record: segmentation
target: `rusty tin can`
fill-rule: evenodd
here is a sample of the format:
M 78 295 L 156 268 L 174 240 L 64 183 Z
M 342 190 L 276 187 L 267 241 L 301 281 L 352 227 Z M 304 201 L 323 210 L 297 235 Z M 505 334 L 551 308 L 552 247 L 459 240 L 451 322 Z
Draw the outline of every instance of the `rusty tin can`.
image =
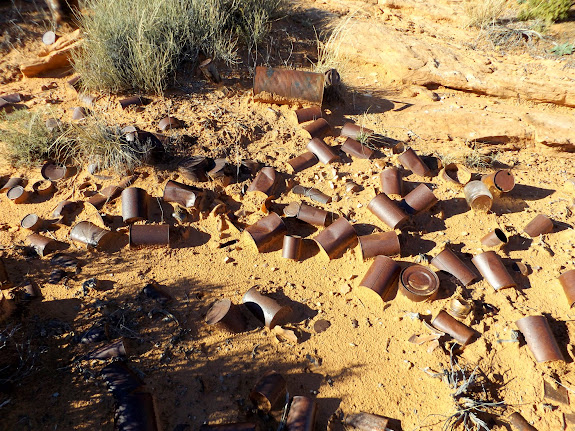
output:
M 533 354 L 537 362 L 560 361 L 564 361 L 564 357 L 560 350 L 549 324 L 545 316 L 539 315 L 525 317 L 515 322 L 519 330 L 523 335 L 529 348 Z
M 257 66 L 255 71 L 253 88 L 254 100 L 267 103 L 286 104 L 293 104 L 299 101 L 306 101 L 319 106 L 322 104 L 325 79 L 323 74 L 304 71 L 279 69 L 261 66 Z
M 482 176 L 481 181 L 484 182 L 491 192 L 497 195 L 511 191 L 515 187 L 515 182 L 514 177 L 510 171 L 506 170 L 500 170 L 491 174 Z
M 12 188 L 18 186 L 22 186 L 25 184 L 25 180 L 22 178 L 16 177 L 12 177 L 1 187 L 0 192 L 6 192 Z
M 413 302 L 432 301 L 436 296 L 438 292 L 440 284 L 439 278 L 435 272 L 421 265 L 413 264 L 403 269 L 400 274 L 399 281 L 399 291 Z
M 296 218 L 312 225 L 319 226 L 326 226 L 328 223 L 328 217 L 329 213 L 325 210 L 308 205 L 302 202 L 296 215 Z
M 19 204 L 27 202 L 29 198 L 29 192 L 25 190 L 23 186 L 17 186 L 13 187 L 7 191 L 7 196 L 9 200 L 16 204 Z
M 318 234 L 314 239 L 324 253 L 328 256 L 330 260 L 341 254 L 349 247 L 354 246 L 357 240 L 357 235 L 355 230 L 349 221 L 344 217 L 340 217 L 328 227 Z
M 170 180 L 166 184 L 164 189 L 163 198 L 164 202 L 172 202 L 177 203 L 186 208 L 199 208 L 199 207 L 204 191 L 201 189 L 174 181 Z
M 277 183 L 277 174 L 273 167 L 263 167 L 258 173 L 248 188 L 246 192 L 259 192 L 263 193 L 268 196 L 274 196 L 275 190 Z
M 308 133 L 310 138 L 321 138 L 331 133 L 331 128 L 328 122 L 323 118 L 318 118 L 304 127 L 303 129 Z
M 267 252 L 274 248 L 283 241 L 283 238 L 287 231 L 287 229 L 281 217 L 275 213 L 272 212 L 252 225 L 245 228 L 245 232 L 255 245 L 260 253 Z
M 431 171 L 429 168 L 410 146 L 398 157 L 398 161 L 407 169 L 420 176 L 427 177 L 431 176 Z
M 170 226 L 167 224 L 161 224 L 157 225 L 131 225 L 129 229 L 129 244 L 131 248 L 144 247 L 157 247 L 170 246 Z
M 39 230 L 42 226 L 43 225 L 43 221 L 38 215 L 34 214 L 28 214 L 21 220 L 20 225 L 22 228 L 30 230 L 35 232 Z
M 312 107 L 299 109 L 295 111 L 295 115 L 298 123 L 299 124 L 310 121 L 313 121 L 323 117 L 322 111 L 320 106 L 314 106 Z
M 35 182 L 32 186 L 33 190 L 37 195 L 42 196 L 46 196 L 52 194 L 55 190 L 55 186 L 53 182 L 49 180 L 40 180 Z
M 524 227 L 524 232 L 531 237 L 537 237 L 540 235 L 549 233 L 553 231 L 554 225 L 552 220 L 545 215 L 539 214 L 531 221 Z
M 242 301 L 247 308 L 262 322 L 270 329 L 277 325 L 285 323 L 292 312 L 292 309 L 288 306 L 281 306 L 278 302 L 271 298 L 262 294 L 254 287 L 251 287 L 244 295 Z
M 513 428 L 517 431 L 538 431 L 536 428 L 529 424 L 529 423 L 519 412 L 515 412 L 509 416 L 509 421 Z
M 374 151 L 357 141 L 351 138 L 347 138 L 341 148 L 342 151 L 351 156 L 362 159 L 369 159 L 374 155 Z
M 459 164 L 454 163 L 450 163 L 443 168 L 440 173 L 441 178 L 451 185 L 458 189 L 460 189 L 468 183 L 471 179 L 472 175 L 470 171 L 464 166 Z
M 377 255 L 359 285 L 361 287 L 366 288 L 375 293 L 377 297 L 372 295 L 374 300 L 385 300 L 396 284 L 401 270 L 401 267 L 392 259 L 387 256 Z
M 463 346 L 469 344 L 476 334 L 476 331 L 459 321 L 443 310 L 441 310 L 433 320 L 432 325 L 436 328 L 448 334 L 456 340 L 460 344 Z
M 400 205 L 408 214 L 417 214 L 430 208 L 438 202 L 438 200 L 431 189 L 425 184 L 420 184 L 405 196 Z
M 349 415 L 345 419 L 345 424 L 350 426 L 361 431 L 386 431 L 390 429 L 388 427 L 389 419 L 379 415 L 363 412 L 358 413 Z
M 39 256 L 43 257 L 51 252 L 56 243 L 54 240 L 38 234 L 30 234 L 25 240 L 32 246 Z
M 63 165 L 52 162 L 47 162 L 42 166 L 41 171 L 43 178 L 53 181 L 57 181 L 61 180 L 70 176 L 72 172 L 71 168 L 69 168 Z
M 257 382 L 250 393 L 250 399 L 254 405 L 260 410 L 267 413 L 276 405 L 280 403 L 284 403 L 286 398 L 287 384 L 283 376 L 279 373 L 272 370 L 264 374 Z
M 394 231 L 390 231 L 388 232 L 379 232 L 368 235 L 359 236 L 358 238 L 362 259 L 365 260 L 380 255 L 389 256 L 400 255 L 400 244 L 398 234 Z
M 107 359 L 126 356 L 126 350 L 123 339 L 120 339 L 112 343 L 106 345 L 88 354 L 86 358 L 91 359 L 105 360 Z
M 350 122 L 346 122 L 340 131 L 340 136 L 347 137 L 351 138 L 357 141 L 361 141 L 365 139 L 374 134 L 373 130 L 360 126 Z
M 168 116 L 164 118 L 159 122 L 158 126 L 161 131 L 170 130 L 176 128 L 178 128 L 182 126 L 180 121 L 177 118 Z
M 446 248 L 432 259 L 430 263 L 438 269 L 446 272 L 456 277 L 465 287 L 478 278 L 477 274 L 473 271 L 449 248 Z
M 300 236 L 290 235 L 285 235 L 283 241 L 282 253 L 282 257 L 287 259 L 298 260 L 300 259 L 302 253 L 303 241 Z
M 69 235 L 71 240 L 83 243 L 91 247 L 96 248 L 102 246 L 112 233 L 105 229 L 103 229 L 88 221 L 81 221 L 72 228 Z
M 132 223 L 143 220 L 147 220 L 148 216 L 148 195 L 146 191 L 140 188 L 134 187 L 130 187 L 123 190 L 121 194 L 122 204 L 122 218 L 125 223 Z
M 481 243 L 486 246 L 491 247 L 497 247 L 507 243 L 508 239 L 504 232 L 500 228 L 496 228 L 492 230 L 481 239 Z
M 317 157 L 311 152 L 306 152 L 286 162 L 289 164 L 293 172 L 293 173 L 297 173 L 314 165 L 319 161 Z
M 245 331 L 246 327 L 246 322 L 238 306 L 232 303 L 231 300 L 225 298 L 214 303 L 206 315 L 205 322 L 209 325 L 216 325 L 233 333 L 239 333 Z
M 314 188 L 308 188 L 300 185 L 296 185 L 298 186 L 293 187 L 292 191 L 294 194 L 301 195 L 305 197 L 309 197 L 313 201 L 318 202 L 324 204 L 331 202 L 332 198 L 329 196 L 323 193 L 319 190 Z
M 472 258 L 472 262 L 489 284 L 496 290 L 503 288 L 516 287 L 516 283 L 505 267 L 499 256 L 493 251 L 488 251 L 477 255 Z
M 291 403 L 286 423 L 286 431 L 314 431 L 315 427 L 315 422 L 317 410 L 317 406 L 316 401 L 304 396 L 294 396 Z
M 318 159 L 321 163 L 328 164 L 340 160 L 340 157 L 334 153 L 333 149 L 325 143 L 322 139 L 318 138 L 314 138 L 310 140 L 307 146 L 307 150 L 313 153 Z
M 393 229 L 395 229 L 408 218 L 408 215 L 393 201 L 385 194 L 379 194 L 374 198 L 372 199 L 368 205 L 368 209 L 380 220 Z
M 380 177 L 381 188 L 383 193 L 387 195 L 403 196 L 403 181 L 399 169 L 395 167 L 391 167 L 385 169 L 381 172 Z
M 559 280 L 563 288 L 566 297 L 570 307 L 572 307 L 575 303 L 575 268 L 564 273 L 559 276 Z

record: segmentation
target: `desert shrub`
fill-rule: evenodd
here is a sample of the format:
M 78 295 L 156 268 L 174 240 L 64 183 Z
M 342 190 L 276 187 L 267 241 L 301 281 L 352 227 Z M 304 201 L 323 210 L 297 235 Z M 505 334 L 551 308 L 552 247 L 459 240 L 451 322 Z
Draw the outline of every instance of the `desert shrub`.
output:
M 34 166 L 46 160 L 51 160 L 62 163 L 68 163 L 84 166 L 94 164 L 100 169 L 110 169 L 120 173 L 134 168 L 146 162 L 149 158 L 153 146 L 151 141 L 147 139 L 128 141 L 119 127 L 115 126 L 108 126 L 103 118 L 94 112 L 81 122 L 70 124 L 62 123 L 51 131 L 45 125 L 44 117 L 49 115 L 45 112 L 33 112 L 23 110 L 2 116 L 3 124 L 0 134 L 0 141 L 5 144 L 5 156 L 12 166 Z
M 117 92 L 136 90 L 159 93 L 167 86 L 177 67 L 185 60 L 195 60 L 200 52 L 209 57 L 219 59 L 231 64 L 237 61 L 236 48 L 238 38 L 251 44 L 261 41 L 269 29 L 269 22 L 284 10 L 288 0 L 86 0 L 86 13 L 79 19 L 85 35 L 83 49 L 76 52 L 73 57 L 76 70 L 81 74 L 84 88 Z
M 0 129 L 0 141 L 5 144 L 5 155 L 10 163 L 15 167 L 24 166 L 32 166 L 48 158 L 50 145 L 54 142 L 58 135 L 59 130 L 49 131 L 46 127 L 42 113 L 33 113 L 27 110 L 19 110 L 9 114 L 1 114 L 0 119 L 2 125 Z
M 80 123 L 70 124 L 66 131 L 62 134 L 50 145 L 49 152 L 53 159 L 70 162 L 80 166 L 95 165 L 98 170 L 110 170 L 120 173 L 130 171 L 148 161 L 152 148 L 151 140 L 145 139 L 128 141 L 120 127 L 107 125 L 102 118 L 95 116 L 89 116 Z
M 573 0 L 527 0 L 519 14 L 519 19 L 523 20 L 534 19 L 540 19 L 548 22 L 552 22 L 566 18 L 570 9 L 574 4 Z
M 506 0 L 467 0 L 465 4 L 465 10 L 467 17 L 466 26 L 473 27 L 483 28 L 487 26 L 495 24 L 506 9 Z

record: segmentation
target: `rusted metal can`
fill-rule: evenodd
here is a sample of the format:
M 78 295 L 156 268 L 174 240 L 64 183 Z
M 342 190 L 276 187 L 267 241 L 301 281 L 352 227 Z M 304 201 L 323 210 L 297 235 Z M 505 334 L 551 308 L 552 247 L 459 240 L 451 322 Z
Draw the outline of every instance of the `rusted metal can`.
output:
M 32 186 L 33 190 L 37 195 L 42 196 L 46 196 L 51 194 L 55 191 L 55 187 L 53 182 L 49 180 L 40 180 L 35 182 Z
M 318 234 L 314 239 L 321 249 L 327 256 L 331 260 L 344 252 L 349 247 L 355 246 L 357 239 L 356 231 L 345 217 L 340 217 L 328 227 Z
M 359 286 L 366 289 L 365 293 L 368 294 L 373 291 L 376 295 L 369 295 L 373 298 L 373 302 L 379 302 L 387 297 L 396 284 L 401 270 L 401 267 L 392 259 L 386 256 L 380 255 L 376 257 L 360 283 Z
M 328 217 L 329 213 L 325 210 L 308 205 L 304 203 L 299 204 L 299 209 L 297 213 L 296 218 L 310 224 L 317 226 L 326 226 L 328 223 Z
M 300 185 L 296 185 L 292 190 L 293 194 L 301 195 L 305 197 L 309 197 L 313 201 L 318 202 L 324 204 L 331 202 L 332 198 L 319 190 L 314 188 L 308 188 Z
M 380 181 L 383 193 L 387 195 L 395 195 L 401 197 L 403 196 L 403 182 L 400 171 L 395 167 L 390 167 L 381 172 L 380 177 Z
M 35 232 L 39 230 L 42 226 L 43 224 L 43 220 L 35 214 L 28 214 L 21 220 L 20 225 L 22 228 L 30 230 Z
M 245 231 L 250 240 L 254 243 L 257 248 L 258 252 L 262 253 L 270 251 L 282 243 L 283 238 L 287 231 L 287 229 L 281 217 L 275 213 L 271 212 L 270 214 L 252 225 L 245 228 Z
M 315 422 L 317 410 L 317 406 L 316 401 L 304 396 L 294 396 L 291 403 L 286 423 L 286 431 L 314 431 L 315 427 Z
M 531 237 L 537 237 L 540 235 L 549 233 L 553 231 L 554 225 L 552 220 L 545 215 L 539 214 L 531 221 L 524 227 L 524 232 Z
M 221 299 L 213 304 L 206 316 L 205 320 L 208 325 L 216 325 L 233 333 L 239 333 L 245 331 L 246 327 L 246 322 L 238 306 L 234 304 L 228 299 Z
M 395 229 L 408 218 L 408 215 L 393 201 L 385 194 L 379 194 L 374 198 L 372 199 L 368 205 L 368 209 L 380 220 L 393 229 Z
M 246 192 L 260 192 L 268 196 L 273 196 L 278 182 L 277 174 L 273 167 L 263 167 L 258 173 L 248 188 Z
M 69 235 L 71 240 L 83 243 L 91 247 L 98 248 L 104 246 L 106 242 L 106 240 L 110 238 L 112 233 L 109 230 L 103 229 L 88 221 L 81 221 L 72 228 Z
M 471 312 L 473 308 L 473 300 L 467 301 L 460 297 L 455 297 L 450 301 L 448 313 L 454 317 L 460 319 L 465 319 Z
M 17 186 L 21 186 L 25 185 L 25 180 L 22 178 L 16 177 L 12 177 L 1 187 L 0 192 L 6 192 L 12 188 Z
M 105 360 L 107 359 L 126 356 L 126 350 L 123 339 L 120 339 L 112 343 L 106 345 L 88 354 L 86 358 L 91 359 Z
M 400 254 L 400 244 L 398 234 L 394 231 L 389 231 L 387 232 L 379 232 L 368 235 L 359 236 L 358 238 L 362 259 L 365 260 L 380 255 L 391 256 Z
M 181 123 L 177 118 L 168 116 L 164 118 L 159 122 L 158 126 L 161 131 L 169 130 L 181 127 Z
M 170 226 L 167 224 L 162 224 L 158 225 L 131 225 L 129 231 L 129 244 L 131 248 L 144 247 L 157 247 L 170 246 Z
M 369 159 L 374 155 L 374 151 L 362 144 L 355 140 L 351 138 L 347 138 L 341 148 L 342 151 L 351 156 L 362 159 Z
M 74 213 L 78 206 L 77 202 L 65 200 L 58 203 L 52 214 L 53 217 L 60 218 L 66 220 L 70 215 Z
M 505 267 L 499 256 L 493 251 L 488 251 L 483 253 L 479 254 L 472 258 L 472 261 L 481 274 L 492 287 L 496 290 L 503 288 L 516 287 L 516 283 Z
M 420 184 L 418 186 L 405 196 L 400 205 L 408 214 L 416 214 L 424 211 L 430 208 L 438 202 L 438 200 L 431 189 L 425 184 Z
M 291 235 L 285 235 L 283 240 L 282 255 L 283 258 L 295 260 L 299 260 L 301 256 L 302 251 L 303 241 L 300 236 Z
M 351 138 L 357 141 L 362 141 L 375 133 L 373 130 L 360 126 L 350 122 L 346 122 L 340 131 L 340 136 L 347 137 Z
M 429 168 L 416 153 L 410 146 L 398 157 L 398 161 L 407 169 L 420 176 L 427 177 L 431 176 L 431 171 Z
M 17 186 L 13 187 L 7 191 L 7 198 L 11 201 L 16 204 L 19 204 L 27 202 L 29 198 L 29 192 L 25 190 L 23 186 Z
M 314 106 L 312 107 L 299 109 L 295 111 L 295 115 L 298 123 L 299 124 L 310 121 L 313 121 L 323 117 L 322 111 L 320 106 Z
M 271 329 L 275 326 L 285 323 L 293 311 L 289 306 L 281 306 L 278 302 L 271 298 L 262 294 L 254 287 L 251 287 L 244 295 L 242 301 L 247 308 L 267 327 Z
M 43 165 L 41 169 L 41 173 L 44 178 L 48 180 L 54 181 L 58 181 L 68 177 L 72 174 L 72 169 L 63 165 L 52 162 L 48 162 Z
M 125 223 L 132 223 L 143 220 L 147 220 L 148 216 L 148 195 L 146 191 L 140 188 L 134 187 L 130 187 L 123 190 L 121 194 L 122 204 L 122 218 Z
M 559 276 L 559 280 L 563 288 L 566 297 L 570 307 L 572 307 L 575 303 L 575 268 L 564 273 Z
M 450 185 L 454 186 L 455 188 L 460 189 L 464 186 L 470 181 L 472 176 L 470 171 L 464 166 L 459 164 L 451 163 L 442 168 L 440 172 L 440 177 L 444 180 Z
M 345 424 L 350 426 L 360 431 L 386 431 L 390 429 L 388 427 L 389 419 L 379 415 L 362 412 L 350 415 L 345 418 Z
M 115 428 L 119 431 L 129 431 L 133 430 L 152 431 L 160 431 L 157 418 L 154 399 L 151 393 L 140 391 L 139 390 L 120 398 L 117 403 L 115 415 Z
M 403 269 L 400 274 L 399 281 L 399 291 L 413 302 L 432 301 L 436 296 L 438 292 L 440 284 L 439 278 L 435 272 L 421 265 L 413 264 Z
M 138 96 L 132 96 L 134 97 L 130 97 L 120 100 L 119 102 L 123 110 L 131 106 L 140 106 L 144 104 L 144 100 L 142 97 Z
M 25 240 L 32 246 L 39 256 L 43 257 L 51 252 L 56 244 L 56 241 L 41 235 L 37 234 L 30 234 Z
M 500 228 L 496 228 L 492 230 L 481 239 L 481 243 L 486 246 L 491 247 L 496 247 L 507 243 L 508 239 L 504 232 Z
M 254 405 L 260 410 L 267 413 L 276 405 L 286 401 L 286 396 L 287 386 L 286 381 L 280 373 L 272 370 L 264 374 L 257 382 L 250 393 L 250 399 Z
M 509 416 L 509 421 L 513 428 L 517 431 L 538 431 L 536 428 L 529 424 L 529 423 L 519 412 L 515 412 Z
M 442 309 L 433 320 L 432 325 L 436 328 L 452 336 L 457 342 L 463 346 L 469 344 L 476 334 L 474 330 L 456 319 L 443 310 Z
M 307 144 L 307 150 L 313 153 L 318 159 L 321 163 L 328 164 L 340 160 L 340 157 L 334 152 L 332 148 L 325 143 L 322 139 L 318 138 L 314 138 Z
M 525 317 L 515 322 L 519 330 L 523 335 L 529 348 L 533 354 L 537 362 L 560 361 L 564 361 L 564 357 L 560 350 L 549 324 L 545 316 L 539 315 Z
M 514 188 L 515 182 L 514 178 L 510 171 L 506 170 L 500 170 L 488 175 L 484 175 L 480 180 L 485 183 L 489 190 L 497 195 L 511 191 Z
M 321 106 L 323 98 L 325 79 L 323 74 L 304 71 L 278 69 L 261 66 L 257 66 L 254 77 L 254 84 L 253 88 L 254 100 L 267 103 L 286 104 L 292 104 L 301 101 L 306 101 Z
M 430 263 L 438 269 L 446 272 L 456 277 L 465 287 L 478 278 L 477 274 L 473 271 L 449 248 L 446 248 L 432 259 Z
M 293 173 L 297 173 L 314 165 L 319 161 L 317 157 L 311 152 L 306 152 L 286 162 L 289 164 L 293 172 Z
M 315 138 L 322 138 L 327 135 L 331 133 L 331 128 L 328 122 L 323 118 L 319 118 L 314 121 L 310 123 L 303 128 L 309 135 L 310 139 Z
M 174 181 L 170 180 L 166 184 L 164 189 L 163 198 L 164 202 L 172 202 L 177 203 L 186 208 L 199 208 L 199 207 L 204 191 L 201 189 Z

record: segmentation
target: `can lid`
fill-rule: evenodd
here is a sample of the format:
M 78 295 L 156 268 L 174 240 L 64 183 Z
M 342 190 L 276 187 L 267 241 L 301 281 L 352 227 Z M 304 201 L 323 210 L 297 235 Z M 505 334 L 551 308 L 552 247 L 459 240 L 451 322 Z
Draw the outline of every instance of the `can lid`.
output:
M 231 301 L 225 298 L 220 300 L 213 304 L 213 305 L 208 312 L 206 316 L 205 320 L 208 325 L 212 325 L 217 323 L 221 321 L 229 311 L 231 307 Z
M 48 180 L 57 181 L 65 177 L 66 176 L 67 168 L 62 165 L 58 165 L 51 162 L 47 162 L 41 169 L 41 173 L 44 178 Z
M 421 265 L 412 265 L 402 270 L 400 277 L 400 285 L 404 294 L 410 299 L 415 302 L 419 302 L 433 297 L 438 290 L 440 282 L 438 277 L 435 272 Z
M 500 170 L 495 174 L 494 179 L 494 184 L 496 188 L 503 192 L 509 192 L 514 188 L 515 182 L 513 174 L 507 170 Z

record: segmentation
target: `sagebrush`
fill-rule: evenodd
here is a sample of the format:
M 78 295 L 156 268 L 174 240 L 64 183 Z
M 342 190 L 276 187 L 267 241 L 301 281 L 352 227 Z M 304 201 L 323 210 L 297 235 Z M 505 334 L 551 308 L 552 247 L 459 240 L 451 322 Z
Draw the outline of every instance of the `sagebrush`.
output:
M 268 31 L 271 20 L 285 12 L 288 4 L 287 0 L 85 0 L 86 13 L 78 19 L 85 34 L 83 49 L 76 52 L 73 57 L 75 68 L 82 77 L 82 84 L 85 89 L 110 91 L 115 93 L 135 90 L 160 94 L 170 83 L 178 66 L 185 60 L 195 61 L 200 54 L 232 64 L 237 61 L 237 45 L 239 41 L 251 46 L 261 41 Z
M 523 20 L 534 19 L 540 19 L 549 22 L 553 22 L 567 18 L 570 9 L 574 4 L 573 0 L 527 0 L 519 14 L 519 19 Z

